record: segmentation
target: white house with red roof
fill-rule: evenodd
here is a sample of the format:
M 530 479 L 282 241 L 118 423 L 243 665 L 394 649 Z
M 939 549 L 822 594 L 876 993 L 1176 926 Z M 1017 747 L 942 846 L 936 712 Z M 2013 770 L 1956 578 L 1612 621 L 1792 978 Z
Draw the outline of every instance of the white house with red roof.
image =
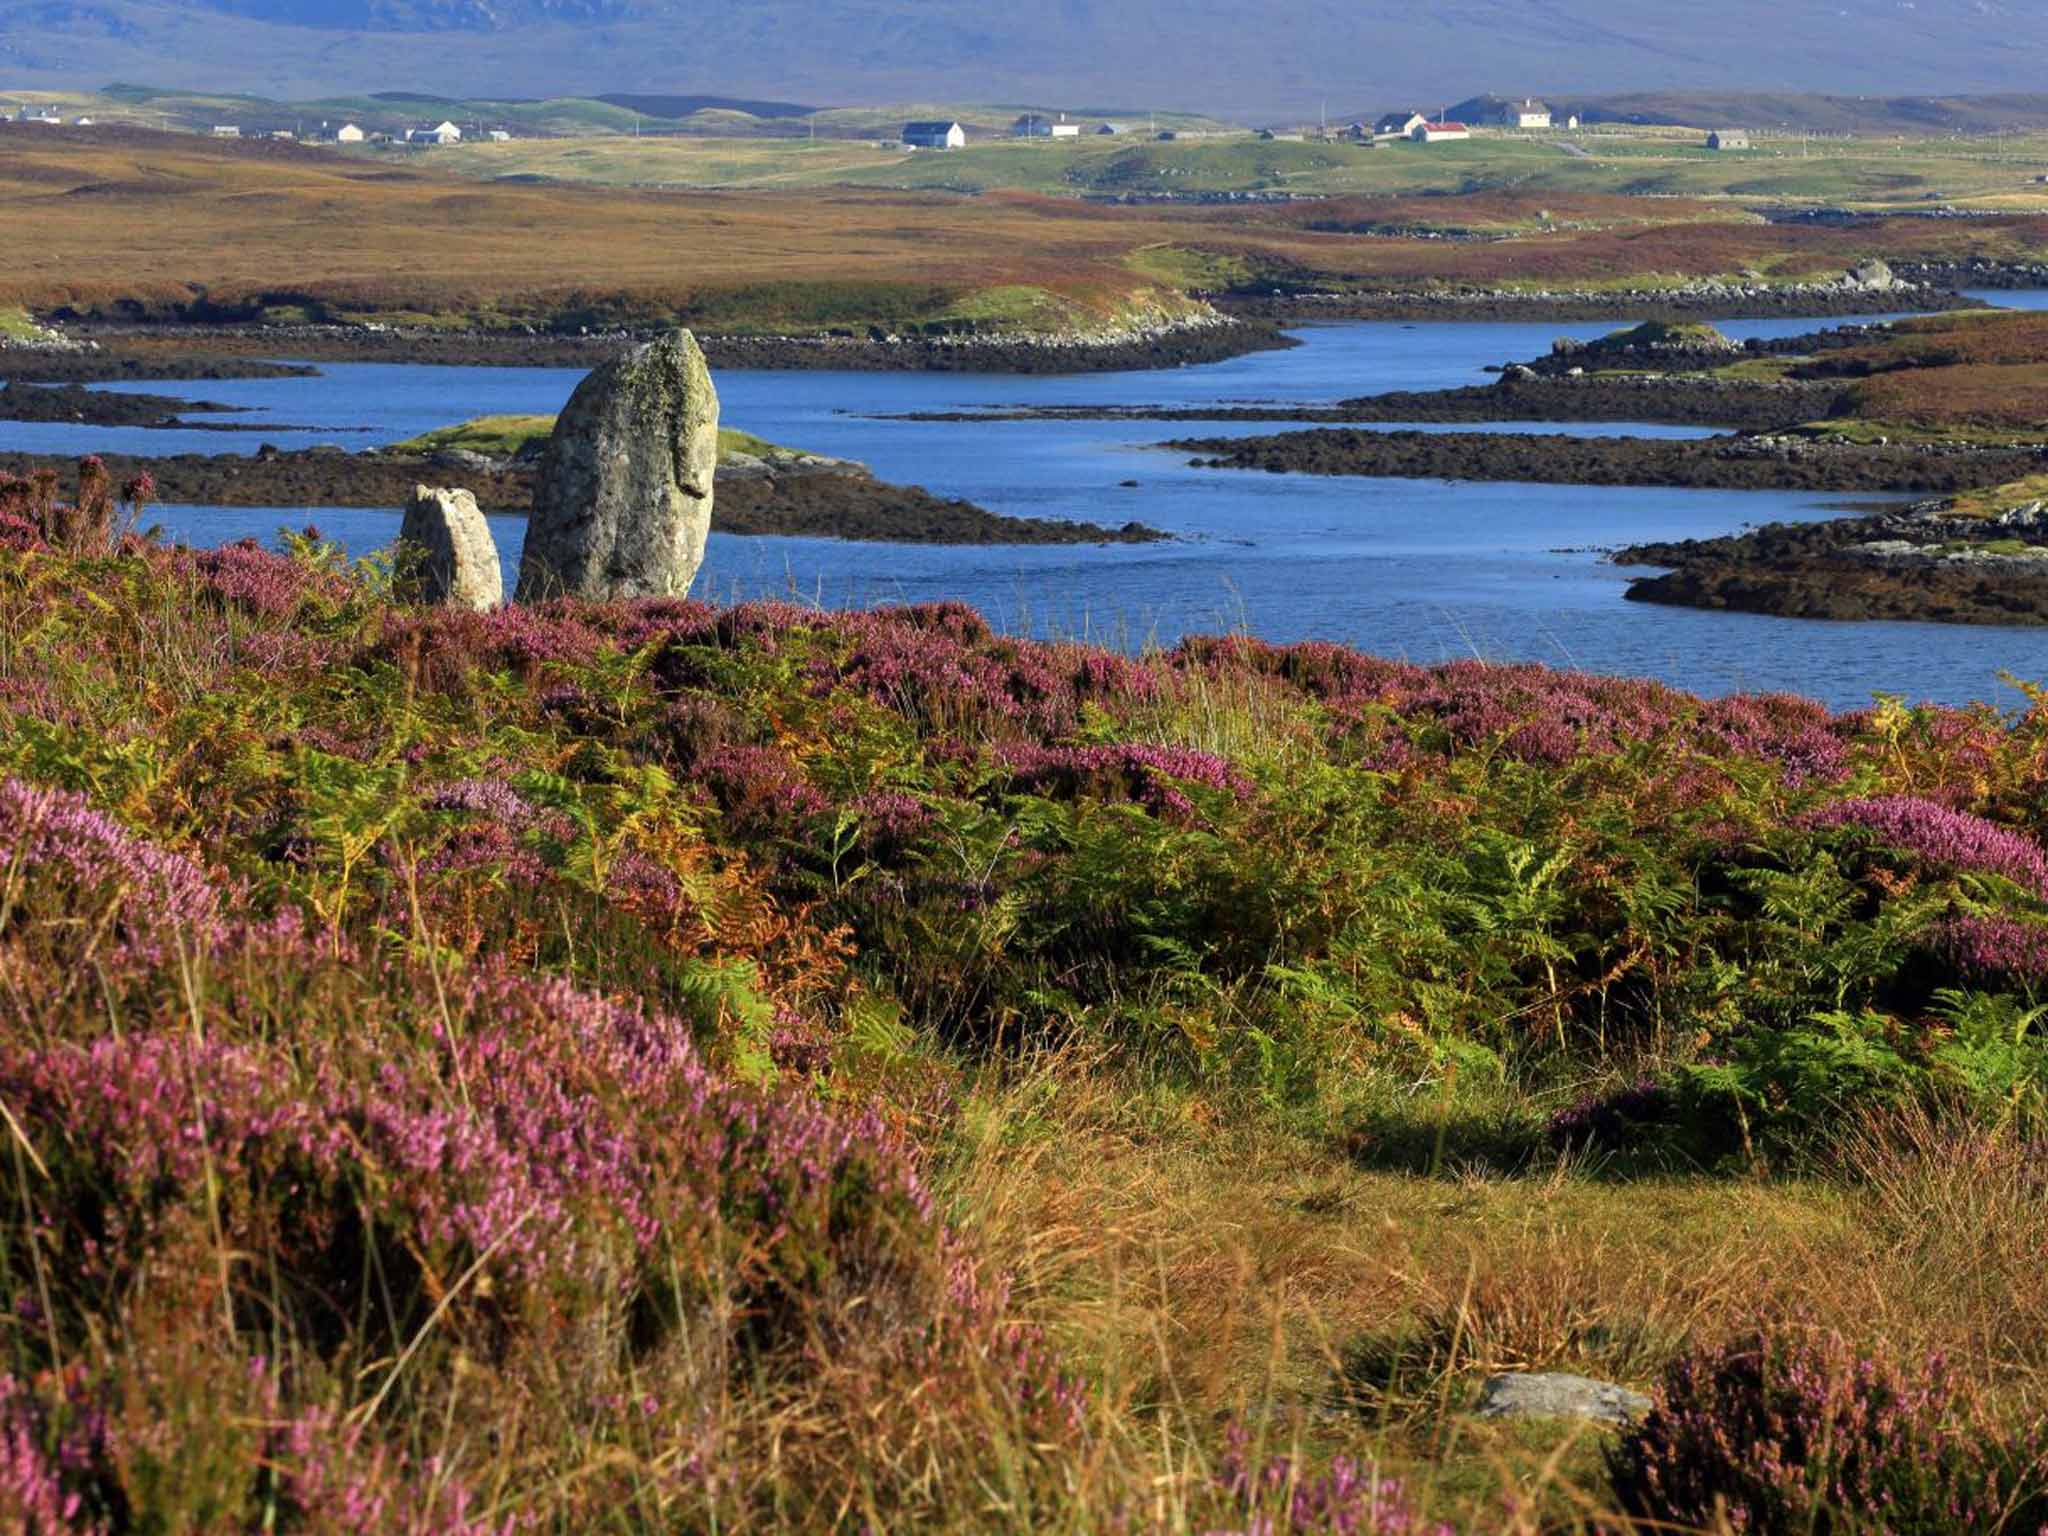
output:
M 1470 128 L 1462 123 L 1449 120 L 1423 121 L 1412 128 L 1409 136 L 1418 143 L 1429 144 L 1466 140 L 1472 137 Z

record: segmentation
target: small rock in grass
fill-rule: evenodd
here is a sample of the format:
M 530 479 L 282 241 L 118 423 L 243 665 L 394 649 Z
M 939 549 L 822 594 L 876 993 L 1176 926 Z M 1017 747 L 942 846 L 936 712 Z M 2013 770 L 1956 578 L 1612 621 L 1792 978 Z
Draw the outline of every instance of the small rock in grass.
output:
M 1609 1424 L 1625 1424 L 1643 1415 L 1652 1405 L 1649 1398 L 1620 1386 L 1570 1374 L 1508 1373 L 1489 1378 L 1483 1388 L 1477 1416 L 1488 1419 L 1578 1419 Z

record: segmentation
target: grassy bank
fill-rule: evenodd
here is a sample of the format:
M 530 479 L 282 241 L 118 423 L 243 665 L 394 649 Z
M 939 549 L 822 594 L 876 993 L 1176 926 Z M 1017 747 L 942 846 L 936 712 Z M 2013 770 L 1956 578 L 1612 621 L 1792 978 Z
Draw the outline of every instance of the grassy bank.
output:
M 478 417 L 390 445 L 385 451 L 392 454 L 421 456 L 448 450 L 469 451 L 494 459 L 511 460 L 540 449 L 553 433 L 556 417 L 543 415 L 499 415 Z M 721 462 L 743 455 L 759 458 L 793 451 L 738 429 L 722 428 L 718 436 Z
M 1143 658 L 1004 638 L 952 605 L 866 613 L 669 603 L 434 614 L 393 605 L 385 576 L 305 537 L 286 554 L 107 545 L 111 489 L 88 478 L 74 512 L 34 485 L 0 487 L 0 1078 L 9 1146 L 0 1508 L 81 1530 L 883 1530 L 1472 1531 L 1705 1527 L 1700 1480 L 1777 1530 L 1801 1508 L 1940 1508 L 1920 1529 L 2033 1529 L 2048 1368 L 2040 1148 L 2048 946 L 2048 715 L 1882 706 L 1843 717 L 1788 697 L 1704 701 L 1651 684 L 1473 664 L 1432 669 L 1227 636 Z M 1487 1371 L 1573 1368 L 1663 1392 L 1667 1410 L 1627 1435 L 1469 1416 Z M 1810 1490 L 1743 1427 L 1751 1411 L 1828 1436 Z

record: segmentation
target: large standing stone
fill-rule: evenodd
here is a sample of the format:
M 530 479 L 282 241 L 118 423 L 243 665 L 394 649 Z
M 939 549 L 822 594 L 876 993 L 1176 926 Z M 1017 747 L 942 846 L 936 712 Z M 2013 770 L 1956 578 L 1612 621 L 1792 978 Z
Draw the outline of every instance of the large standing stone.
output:
M 717 457 L 718 400 L 703 353 L 691 333 L 679 330 L 595 371 L 583 381 L 558 420 L 539 470 L 516 596 L 524 603 L 565 595 L 602 599 L 684 596 L 703 558 L 712 510 Z
M 434 488 L 418 485 L 405 512 L 399 537 L 401 552 L 400 578 L 407 597 L 418 602 L 487 611 L 503 603 L 503 579 L 497 550 L 486 520 L 469 490 Z

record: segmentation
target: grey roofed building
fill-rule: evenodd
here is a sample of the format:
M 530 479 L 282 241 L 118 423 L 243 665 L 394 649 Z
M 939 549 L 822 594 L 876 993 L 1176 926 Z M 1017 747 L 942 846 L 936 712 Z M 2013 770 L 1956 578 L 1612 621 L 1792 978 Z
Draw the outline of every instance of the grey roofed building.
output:
M 1706 148 L 1711 151 L 1745 151 L 1752 148 L 1751 138 L 1747 130 L 1725 129 L 1711 132 L 1707 139 Z
M 1391 113 L 1378 118 L 1374 126 L 1375 135 L 1404 137 L 1410 134 L 1416 126 L 1428 120 L 1420 111 L 1411 111 Z

